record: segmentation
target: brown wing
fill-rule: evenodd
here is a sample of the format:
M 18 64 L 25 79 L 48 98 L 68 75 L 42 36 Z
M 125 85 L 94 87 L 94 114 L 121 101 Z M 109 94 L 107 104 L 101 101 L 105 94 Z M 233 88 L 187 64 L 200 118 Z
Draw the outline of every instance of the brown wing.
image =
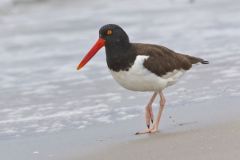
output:
M 144 67 L 145 67 L 150 71 L 154 73 L 159 76 L 165 75 L 168 72 L 170 72 L 176 69 L 178 70 L 182 69 L 184 70 L 188 70 L 193 66 L 191 65 L 199 62 L 203 63 L 208 61 L 206 61 L 202 60 L 202 59 L 183 54 L 177 53 L 165 47 L 156 45 L 146 44 L 141 44 L 135 43 L 134 46 L 138 55 L 146 55 L 150 57 L 144 62 Z

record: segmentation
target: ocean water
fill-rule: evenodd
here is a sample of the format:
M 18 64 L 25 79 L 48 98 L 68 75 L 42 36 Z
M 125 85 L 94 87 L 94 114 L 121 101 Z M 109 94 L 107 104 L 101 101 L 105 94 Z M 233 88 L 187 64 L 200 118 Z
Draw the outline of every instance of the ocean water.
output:
M 98 30 L 103 24 L 114 23 L 121 25 L 129 35 L 131 41 L 138 42 L 161 44 L 177 51 L 201 57 L 210 61 L 210 65 L 197 65 L 182 78 L 177 85 L 171 87 L 165 91 L 167 99 L 167 107 L 179 107 L 189 104 L 201 103 L 208 100 L 229 96 L 240 96 L 240 29 L 240 2 L 236 0 L 178 0 L 126 1 L 128 0 L 118 1 L 103 0 L 99 1 L 69 0 L 1 0 L 0 5 L 0 100 L 0 138 L 8 138 L 61 132 L 68 130 L 82 130 L 102 123 L 113 124 L 117 122 L 135 118 L 143 115 L 144 107 L 151 93 L 141 93 L 128 91 L 119 86 L 112 78 L 106 66 L 104 48 L 80 71 L 76 71 L 76 67 L 81 59 L 98 37 Z M 157 100 L 153 108 L 159 107 Z

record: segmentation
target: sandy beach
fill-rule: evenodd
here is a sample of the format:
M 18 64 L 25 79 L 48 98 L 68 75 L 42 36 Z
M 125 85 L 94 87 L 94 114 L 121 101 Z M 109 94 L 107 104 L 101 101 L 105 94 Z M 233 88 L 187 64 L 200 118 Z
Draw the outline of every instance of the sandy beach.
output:
M 231 98 L 218 101 L 219 102 L 208 102 L 202 105 L 201 110 L 195 111 L 188 107 L 184 111 L 178 110 L 176 113 L 175 118 L 183 120 L 185 121 L 174 126 L 172 125 L 168 118 L 163 119 L 164 126 L 161 129 L 159 133 L 146 135 L 137 140 L 132 140 L 115 145 L 109 145 L 109 146 L 75 159 L 98 160 L 113 160 L 111 159 L 120 160 L 124 159 L 131 160 L 137 160 L 135 159 L 144 160 L 148 159 L 151 160 L 161 159 L 168 160 L 176 159 L 183 160 L 189 160 L 193 159 L 198 160 L 202 160 L 206 159 L 211 160 L 234 160 L 240 158 L 240 152 L 239 154 L 240 144 L 239 138 L 240 132 L 240 119 L 239 117 L 240 113 L 238 101 Z M 170 123 L 167 126 L 166 123 Z
M 80 158 L 78 159 L 101 160 L 113 160 L 111 159 L 120 160 L 124 159 L 131 160 L 137 160 L 135 159 L 144 160 L 148 159 L 150 160 L 161 159 L 170 160 L 175 159 L 184 160 L 188 159 L 189 160 L 193 159 L 198 160 L 205 160 L 203 159 L 214 160 L 218 159 L 221 160 L 234 160 L 240 158 L 239 148 L 240 149 L 239 137 L 240 131 L 239 127 L 240 125 L 240 121 L 234 121 L 236 122 L 227 123 L 219 125 L 212 127 L 199 129 L 177 133 L 162 133 L 156 134 L 144 139 L 130 142 L 111 147 L 111 148 L 103 150 L 100 152 L 95 153 L 90 156 Z

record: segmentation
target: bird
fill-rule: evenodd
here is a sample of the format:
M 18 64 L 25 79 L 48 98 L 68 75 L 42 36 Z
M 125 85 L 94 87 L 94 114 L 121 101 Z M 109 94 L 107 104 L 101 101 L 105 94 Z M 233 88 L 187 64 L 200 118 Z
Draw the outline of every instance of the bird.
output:
M 119 25 L 113 24 L 105 24 L 99 30 L 99 37 L 97 41 L 80 62 L 77 68 L 79 70 L 84 67 L 87 63 L 101 48 L 105 46 L 106 59 L 107 65 L 113 78 L 123 87 L 129 90 L 144 92 L 151 92 L 153 93 L 145 108 L 145 121 L 147 128 L 140 132 L 135 133 L 138 134 L 142 134 L 158 132 L 160 120 L 165 106 L 166 101 L 163 90 L 170 86 L 174 85 L 184 74 L 187 71 L 191 69 L 193 65 L 198 63 L 203 64 L 210 64 L 207 60 L 181 53 L 176 52 L 168 48 L 161 45 L 138 43 L 134 43 L 130 42 L 128 35 Z M 152 108 L 153 103 L 158 94 L 160 98 L 159 109 L 156 118 L 155 120 Z

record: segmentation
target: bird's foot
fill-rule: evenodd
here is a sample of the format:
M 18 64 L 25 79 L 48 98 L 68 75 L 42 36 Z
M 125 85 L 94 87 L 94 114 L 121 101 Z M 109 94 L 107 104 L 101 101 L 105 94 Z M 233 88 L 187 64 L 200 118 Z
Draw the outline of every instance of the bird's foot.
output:
M 158 132 L 158 128 L 157 128 L 153 126 L 151 129 L 148 128 L 143 131 L 139 132 L 136 132 L 135 135 L 145 134 L 149 134 Z
M 159 132 L 158 128 L 154 127 L 150 129 L 150 133 L 154 133 Z
M 151 129 L 146 128 L 148 129 L 143 130 L 145 131 L 136 132 L 135 135 L 146 134 L 151 133 L 150 130 Z

